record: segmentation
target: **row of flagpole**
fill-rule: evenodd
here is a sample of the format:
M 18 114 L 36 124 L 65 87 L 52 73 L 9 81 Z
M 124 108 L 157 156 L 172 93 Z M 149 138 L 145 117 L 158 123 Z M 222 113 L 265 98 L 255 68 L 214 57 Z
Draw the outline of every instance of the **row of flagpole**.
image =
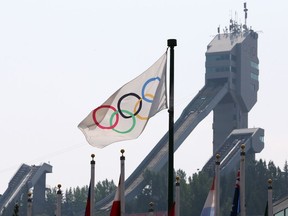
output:
M 125 156 L 123 155 L 125 151 L 121 148 L 120 165 L 120 177 L 118 187 L 116 191 L 114 200 L 112 204 L 110 212 L 110 216 L 125 216 Z M 180 216 L 180 179 L 177 175 L 176 179 L 175 188 L 175 203 L 173 200 L 172 206 L 175 206 L 175 208 L 171 208 L 170 212 L 171 216 Z M 85 216 L 94 216 L 94 205 L 95 199 L 88 195 L 87 201 L 87 205 L 90 201 L 90 213 L 89 215 L 86 211 Z M 95 177 L 95 167 L 94 154 L 92 154 L 91 166 L 91 182 L 94 182 L 94 180 L 92 181 Z M 90 194 L 94 193 L 94 183 L 90 185 Z M 150 203 L 151 209 L 152 207 L 154 205 Z M 57 214 L 56 216 L 61 216 L 61 214 Z M 58 192 L 61 189 L 59 188 Z M 57 210 L 59 209 L 58 207 Z
M 237 177 L 234 197 L 232 210 L 230 216 L 235 216 L 240 214 L 240 216 L 246 216 L 245 189 L 245 145 L 241 145 L 240 162 L 240 169 L 238 172 Z M 209 193 L 200 216 L 207 216 L 205 215 L 214 216 L 220 216 L 220 155 L 217 153 L 215 163 L 215 175 L 210 192 Z M 125 158 L 124 154 L 125 150 L 121 149 L 120 164 L 120 175 L 119 182 L 113 203 L 110 212 L 110 216 L 125 216 Z M 95 216 L 95 156 L 93 153 L 91 156 L 92 158 L 90 163 L 91 167 L 91 177 L 89 189 L 86 206 L 85 216 Z M 168 210 L 168 216 L 169 214 L 169 209 L 170 209 L 170 216 L 180 216 L 180 178 L 176 175 L 175 192 L 175 201 L 173 201 L 172 205 Z M 273 216 L 272 185 L 272 181 L 270 178 L 268 181 L 267 206 L 266 204 L 265 216 Z M 55 216 L 61 216 L 62 195 L 61 184 L 58 184 L 57 187 L 56 207 Z M 30 191 L 28 194 L 27 207 L 27 216 L 32 216 L 32 194 Z M 153 204 L 151 201 L 149 212 L 153 213 Z M 174 182 L 172 187 L 174 188 Z M 148 215 L 153 216 L 153 214 Z M 236 190 L 240 189 L 240 191 Z
M 241 145 L 240 160 L 240 169 L 237 174 L 237 176 L 232 208 L 230 216 L 246 216 L 245 183 L 245 145 L 243 144 Z M 216 155 L 215 170 L 215 174 L 210 191 L 207 198 L 201 213 L 201 216 L 220 216 L 220 159 L 220 155 L 218 154 Z M 272 182 L 270 178 L 268 181 L 267 206 L 266 204 L 265 216 L 273 216 Z

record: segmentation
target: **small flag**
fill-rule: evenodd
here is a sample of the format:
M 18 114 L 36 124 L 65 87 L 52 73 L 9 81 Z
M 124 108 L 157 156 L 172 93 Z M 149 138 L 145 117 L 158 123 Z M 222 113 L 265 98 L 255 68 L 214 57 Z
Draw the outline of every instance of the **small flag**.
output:
M 264 216 L 268 216 L 268 201 L 267 201 L 265 209 L 265 213 Z
M 203 208 L 201 214 L 201 216 L 214 216 L 215 214 L 216 198 L 216 193 L 214 185 L 215 185 L 215 177 L 214 177 L 212 185 L 207 197 Z
M 91 204 L 90 206 L 91 198 L 90 193 L 91 185 L 91 181 L 89 185 L 88 194 L 87 201 L 85 211 L 85 216 L 90 216 L 90 208 Z
M 120 216 L 121 214 L 121 208 L 120 201 L 121 203 L 120 192 L 121 180 L 121 176 L 120 176 L 118 185 L 115 195 L 113 203 L 111 208 L 110 215 L 111 216 Z
M 175 212 L 175 208 L 176 204 L 177 203 L 173 202 L 170 212 L 169 211 L 169 216 L 175 216 L 176 215 Z
M 237 216 L 240 212 L 240 172 L 238 169 L 237 175 L 235 187 L 234 197 L 233 200 L 232 209 L 230 215 L 231 216 Z
M 102 148 L 112 143 L 125 140 L 135 139 L 141 134 L 150 118 L 160 111 L 167 108 L 166 89 L 166 73 L 167 53 L 165 52 L 156 62 L 143 73 L 123 86 L 118 90 L 100 106 L 93 110 L 77 127 L 84 133 L 85 137 L 89 144 L 95 147 Z

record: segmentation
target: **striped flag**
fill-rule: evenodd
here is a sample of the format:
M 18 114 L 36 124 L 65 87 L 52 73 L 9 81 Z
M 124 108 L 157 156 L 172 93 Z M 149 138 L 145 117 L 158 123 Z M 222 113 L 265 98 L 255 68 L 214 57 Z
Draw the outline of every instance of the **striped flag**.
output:
M 201 213 L 201 216 L 214 216 L 215 214 L 216 198 L 216 193 L 214 185 L 215 185 L 215 177 L 214 177 L 211 188 L 206 199 L 204 206 Z

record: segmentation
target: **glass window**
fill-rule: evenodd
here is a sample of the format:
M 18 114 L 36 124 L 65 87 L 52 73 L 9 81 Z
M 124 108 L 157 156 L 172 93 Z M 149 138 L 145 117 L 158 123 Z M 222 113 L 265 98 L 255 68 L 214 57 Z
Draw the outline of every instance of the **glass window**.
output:
M 258 81 L 258 75 L 254 73 L 251 73 L 251 78 Z
M 275 216 L 286 216 L 284 214 L 284 210 L 281 211 L 275 214 Z
M 252 61 L 250 61 L 251 68 L 252 67 L 256 69 L 259 70 L 259 65 L 256 63 Z
M 210 73 L 213 72 L 211 73 L 216 72 L 229 72 L 230 71 L 230 67 L 228 66 L 224 66 L 220 67 L 208 67 L 206 68 L 206 72 Z
M 230 58 L 229 54 L 221 54 L 217 55 L 207 55 L 206 58 L 207 61 L 217 61 L 230 60 Z

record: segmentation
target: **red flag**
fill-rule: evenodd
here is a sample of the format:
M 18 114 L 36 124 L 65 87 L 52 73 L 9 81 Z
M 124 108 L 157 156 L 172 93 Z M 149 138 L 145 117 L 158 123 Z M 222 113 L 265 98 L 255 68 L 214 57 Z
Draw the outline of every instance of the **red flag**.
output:
M 111 208 L 110 215 L 111 216 L 120 216 L 121 214 L 120 197 L 120 190 L 121 180 L 121 176 L 120 176 L 118 185 L 115 195 L 113 203 Z
M 87 201 L 85 211 L 85 216 L 90 216 L 90 201 L 91 203 L 90 195 L 91 185 L 91 181 L 89 185 L 88 194 Z
M 172 206 L 169 212 L 169 216 L 175 216 L 175 202 L 173 202 Z

